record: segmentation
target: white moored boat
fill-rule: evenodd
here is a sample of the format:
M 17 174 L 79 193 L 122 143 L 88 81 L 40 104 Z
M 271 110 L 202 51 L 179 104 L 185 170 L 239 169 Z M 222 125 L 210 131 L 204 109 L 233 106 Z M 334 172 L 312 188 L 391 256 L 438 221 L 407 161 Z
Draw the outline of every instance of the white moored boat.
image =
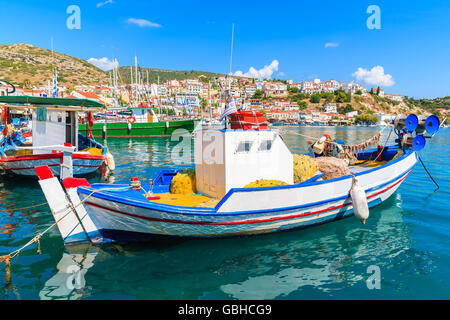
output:
M 220 237 L 262 234 L 311 226 L 341 219 L 353 215 L 355 210 L 354 205 L 362 201 L 370 207 L 380 204 L 392 195 L 411 172 L 417 161 L 417 151 L 424 147 L 423 136 L 419 132 L 413 142 L 411 134 L 413 130 L 406 129 L 398 130 L 401 124 L 397 124 L 398 144 L 383 149 L 381 154 L 375 148 L 356 155 L 362 162 L 373 159 L 374 154 L 380 163 L 376 166 L 349 166 L 351 174 L 328 180 L 321 180 L 323 173 L 318 173 L 306 181 L 294 185 L 292 175 L 292 156 L 280 135 L 274 130 L 212 130 L 196 132 L 195 143 L 197 192 L 201 194 L 194 205 L 191 194 L 187 205 L 183 195 L 167 195 L 173 178 L 179 172 L 175 170 L 163 170 L 149 183 L 140 184 L 136 179 L 130 184 L 89 184 L 86 180 L 69 178 L 64 180 L 64 186 L 76 211 L 70 211 L 63 188 L 46 167 L 36 169 L 43 190 L 65 242 L 90 241 L 94 242 L 140 240 L 158 237 Z M 288 185 L 257 188 L 243 188 L 249 183 L 259 179 L 276 179 L 287 182 Z M 363 199 L 352 199 L 350 193 L 355 179 L 363 191 Z M 211 161 L 211 154 L 205 151 L 215 148 L 215 161 Z M 216 155 L 222 153 L 218 162 Z
M 32 117 L 32 129 L 29 135 L 30 142 L 25 146 L 17 146 L 10 137 L 19 134 L 18 132 L 10 132 L 6 129 L 1 142 L 13 147 L 5 152 L 0 143 L 0 167 L 4 172 L 22 176 L 36 176 L 35 167 L 46 165 L 52 170 L 53 174 L 59 176 L 63 169 L 64 152 L 71 158 L 70 175 L 81 176 L 95 172 L 107 162 L 107 158 L 111 157 L 106 146 L 102 146 L 91 138 L 78 133 L 78 113 L 87 111 L 89 113 L 102 110 L 106 107 L 94 101 L 81 99 L 47 98 L 40 97 L 1 96 L 0 103 L 5 103 L 3 110 L 5 121 L 5 128 L 9 126 L 7 112 L 15 109 L 31 111 Z

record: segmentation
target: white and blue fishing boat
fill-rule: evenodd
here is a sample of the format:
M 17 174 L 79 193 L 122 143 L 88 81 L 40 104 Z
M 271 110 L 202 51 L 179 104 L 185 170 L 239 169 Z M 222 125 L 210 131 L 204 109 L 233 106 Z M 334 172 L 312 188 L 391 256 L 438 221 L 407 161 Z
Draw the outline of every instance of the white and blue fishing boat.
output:
M 358 211 L 381 204 L 393 194 L 412 171 L 418 159 L 418 153 L 425 145 L 424 133 L 433 134 L 439 129 L 439 120 L 433 116 L 423 120 L 411 115 L 397 119 L 394 125 L 398 138 L 395 145 L 378 149 L 370 149 L 354 154 L 363 164 L 349 167 L 351 174 L 328 180 L 322 180 L 323 173 L 318 173 L 308 180 L 297 184 L 293 182 L 293 157 L 279 133 L 273 129 L 265 130 L 203 130 L 195 132 L 195 176 L 198 195 L 190 195 L 189 202 L 180 195 L 169 195 L 169 188 L 177 170 L 163 170 L 149 183 L 140 184 L 137 179 L 125 184 L 90 184 L 84 179 L 68 178 L 64 180 L 64 189 L 47 167 L 36 168 L 39 181 L 64 240 L 67 244 L 86 241 L 97 242 L 146 240 L 158 237 L 172 237 L 205 238 L 256 235 L 308 227 L 334 221 L 354 215 Z M 249 183 L 259 179 L 274 179 L 285 181 L 289 185 L 255 188 L 243 188 Z M 376 159 L 381 162 L 376 166 L 365 166 L 363 161 Z M 359 196 L 352 193 L 356 180 L 360 190 Z M 195 205 L 191 200 L 194 196 L 200 197 Z
M 113 159 L 107 148 L 89 137 L 78 133 L 78 113 L 89 113 L 103 110 L 107 107 L 92 100 L 37 97 L 15 96 L 0 96 L 0 102 L 2 109 L 2 120 L 3 128 L 0 134 L 0 168 L 3 172 L 21 176 L 36 176 L 35 167 L 46 165 L 51 169 L 54 175 L 60 176 L 64 168 L 63 160 L 66 153 L 70 153 L 71 168 L 66 168 L 70 175 L 83 176 L 96 172 L 100 167 L 108 165 L 109 169 L 114 169 Z M 31 113 L 32 121 L 31 130 L 23 130 L 14 126 L 9 114 L 11 110 L 24 110 Z

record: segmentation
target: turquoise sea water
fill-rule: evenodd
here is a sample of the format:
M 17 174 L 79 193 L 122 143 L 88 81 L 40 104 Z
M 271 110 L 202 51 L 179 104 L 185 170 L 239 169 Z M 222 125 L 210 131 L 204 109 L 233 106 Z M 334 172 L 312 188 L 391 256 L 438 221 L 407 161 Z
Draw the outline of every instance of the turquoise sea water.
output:
M 4 265 L 0 265 L 0 299 L 446 299 L 450 298 L 450 151 L 450 129 L 442 129 L 420 154 L 429 170 L 440 185 L 440 189 L 434 193 L 435 187 L 419 163 L 393 196 L 383 204 L 371 210 L 371 215 L 366 226 L 352 218 L 308 229 L 261 236 L 240 238 L 178 241 L 65 248 L 56 228 L 44 236 L 41 242 L 42 255 L 37 255 L 35 246 L 30 247 L 12 262 L 12 284 L 5 287 Z M 17 178 L 0 178 L 0 255 L 6 254 L 22 246 L 36 233 L 50 226 L 54 222 L 47 206 L 26 210 L 14 209 L 46 202 L 37 181 Z M 110 140 L 108 144 L 115 158 L 117 168 L 114 177 L 116 181 L 128 181 L 132 175 L 150 179 L 159 169 L 176 167 L 171 163 L 170 152 L 176 143 L 166 139 Z M 316 137 L 326 133 L 350 143 L 360 142 L 376 133 L 381 128 L 283 128 L 285 140 L 293 152 L 305 151 L 306 141 L 292 132 L 299 132 Z M 366 281 L 373 274 L 368 272 L 369 266 L 379 266 L 381 280 L 380 289 L 369 290 Z M 90 182 L 97 182 L 99 178 L 91 177 Z M 383 143 L 389 131 L 384 130 Z

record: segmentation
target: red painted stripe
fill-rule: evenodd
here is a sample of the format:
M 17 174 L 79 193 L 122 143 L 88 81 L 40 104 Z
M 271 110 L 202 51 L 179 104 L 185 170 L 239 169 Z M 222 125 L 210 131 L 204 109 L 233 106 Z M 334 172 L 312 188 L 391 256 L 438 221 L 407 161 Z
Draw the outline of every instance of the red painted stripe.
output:
M 36 167 L 27 167 L 23 168 L 4 168 L 4 170 L 24 170 L 33 169 Z M 99 167 L 102 165 L 75 165 L 75 164 L 72 166 L 77 167 Z M 45 165 L 51 167 L 57 166 L 60 166 L 60 164 L 51 164 L 49 165 Z
M 25 156 L 13 156 L 5 158 L 0 160 L 0 162 L 6 162 L 27 161 L 37 160 L 50 159 L 57 159 L 62 158 L 62 153 L 54 153 L 50 154 L 31 155 Z
M 85 202 L 85 204 L 102 209 L 117 213 L 151 221 L 171 223 L 187 224 L 200 225 L 230 225 L 247 224 L 268 222 L 296 218 L 301 217 L 308 216 L 338 209 L 352 204 L 352 202 L 347 203 L 340 205 L 316 211 L 293 215 L 287 216 L 270 218 L 266 219 L 252 220 L 237 221 L 225 222 L 206 222 L 188 221 L 184 221 L 168 219 L 163 219 L 150 217 L 146 217 L 120 211 L 115 209 L 109 208 L 90 202 Z M 410 171 L 401 179 L 394 184 L 378 192 L 367 197 L 369 199 L 385 192 L 402 182 L 409 175 L 411 171 Z
M 27 161 L 37 160 L 50 159 L 62 159 L 62 153 L 52 153 L 50 154 L 29 155 L 25 156 L 12 156 L 2 159 L 0 159 L 0 162 L 6 162 Z M 73 153 L 72 159 L 96 160 L 106 160 L 105 156 L 101 156 L 89 155 Z
M 37 167 L 26 167 L 24 168 L 4 168 L 4 170 L 24 170 L 33 169 Z M 47 164 L 49 165 L 45 165 L 49 167 L 60 166 L 60 164 Z
M 80 159 L 97 160 L 104 160 L 107 158 L 104 156 L 88 155 L 84 154 L 80 154 L 74 153 L 72 157 L 74 159 Z

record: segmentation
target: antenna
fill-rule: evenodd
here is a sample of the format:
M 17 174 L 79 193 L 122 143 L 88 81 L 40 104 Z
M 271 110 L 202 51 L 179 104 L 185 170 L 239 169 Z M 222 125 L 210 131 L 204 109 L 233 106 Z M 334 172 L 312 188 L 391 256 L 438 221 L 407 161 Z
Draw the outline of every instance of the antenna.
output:
M 230 63 L 230 70 L 229 74 L 231 77 L 232 73 L 232 64 L 233 50 L 234 34 L 234 22 L 232 25 L 232 37 L 231 46 Z

